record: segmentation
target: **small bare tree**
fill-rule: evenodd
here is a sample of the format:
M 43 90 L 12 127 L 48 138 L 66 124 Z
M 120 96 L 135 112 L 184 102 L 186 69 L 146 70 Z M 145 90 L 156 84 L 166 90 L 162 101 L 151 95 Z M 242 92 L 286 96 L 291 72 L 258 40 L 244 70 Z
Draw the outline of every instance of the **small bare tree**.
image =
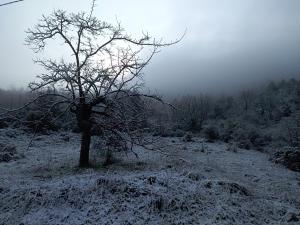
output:
M 246 112 L 247 113 L 251 107 L 254 100 L 254 93 L 253 93 L 249 90 L 245 90 L 247 91 L 242 91 L 240 94 L 241 105 L 242 105 L 244 112 Z
M 71 52 L 71 58 L 63 58 L 59 60 L 50 59 L 44 60 L 34 60 L 44 68 L 46 72 L 38 77 L 40 81 L 31 83 L 29 87 L 34 91 L 41 90 L 49 86 L 59 90 L 58 97 L 62 99 L 56 104 L 65 104 L 76 116 L 78 126 L 82 134 L 81 141 L 80 160 L 79 165 L 84 167 L 89 165 L 89 154 L 92 128 L 94 124 L 98 124 L 104 133 L 115 136 L 109 140 L 119 139 L 124 147 L 130 135 L 128 125 L 132 124 L 132 120 L 138 121 L 138 116 L 132 116 L 127 113 L 131 106 L 125 99 L 131 98 L 140 99 L 144 97 L 149 97 L 161 101 L 157 96 L 141 94 L 142 79 L 142 70 L 148 65 L 154 54 L 158 52 L 159 48 L 171 45 L 179 42 L 164 43 L 151 37 L 147 34 L 143 34 L 138 40 L 126 34 L 119 22 L 115 25 L 101 21 L 93 16 L 95 1 L 93 1 L 91 12 L 87 13 L 83 12 L 69 14 L 64 11 L 56 10 L 49 16 L 44 16 L 34 28 L 27 31 L 26 43 L 38 52 L 44 49 L 48 40 L 59 39 Z
M 208 118 L 208 116 L 210 108 L 210 100 L 207 96 L 203 95 L 195 96 L 191 96 L 187 95 L 189 96 L 184 96 L 177 100 L 173 103 L 174 105 L 177 109 L 175 112 L 175 116 L 176 120 L 180 121 L 185 127 L 187 129 L 193 131 L 197 131 L 202 129 L 204 123 Z

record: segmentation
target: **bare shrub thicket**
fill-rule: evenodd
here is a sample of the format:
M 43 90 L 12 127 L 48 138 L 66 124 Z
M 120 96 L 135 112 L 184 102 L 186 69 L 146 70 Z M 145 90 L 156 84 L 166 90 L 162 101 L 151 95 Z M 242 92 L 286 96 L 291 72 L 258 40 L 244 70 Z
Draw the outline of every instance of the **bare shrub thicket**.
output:
M 1 108 L 9 109 L 12 109 L 17 108 L 22 106 L 28 102 L 32 96 L 32 94 L 25 90 L 21 89 L 15 89 L 11 88 L 13 89 L 3 90 L 5 89 L 0 89 L 0 112 L 4 112 L 4 110 L 2 109 L 1 111 Z
M 293 147 L 299 147 L 300 149 L 300 112 L 297 113 L 290 117 L 286 124 L 287 138 L 288 141 L 290 146 Z
M 179 124 L 182 128 L 183 129 L 195 132 L 201 130 L 205 121 L 209 118 L 208 117 L 210 109 L 210 101 L 208 97 L 203 95 L 199 95 L 201 96 L 184 96 L 180 98 L 174 100 L 173 105 L 175 106 L 176 110 L 174 110 L 174 118 Z
M 173 119 L 174 124 L 176 124 L 182 129 L 202 133 L 208 140 L 213 141 L 218 139 L 227 142 L 233 142 L 237 143 L 238 147 L 248 149 L 252 148 L 257 149 L 261 149 L 271 144 L 278 146 L 299 146 L 299 137 L 300 133 L 299 129 L 300 91 L 300 81 L 292 79 L 288 81 L 272 82 L 264 87 L 253 90 L 249 90 L 243 91 L 236 95 L 231 96 L 211 97 L 207 97 L 202 95 L 186 96 L 176 99 L 172 102 L 175 107 Z

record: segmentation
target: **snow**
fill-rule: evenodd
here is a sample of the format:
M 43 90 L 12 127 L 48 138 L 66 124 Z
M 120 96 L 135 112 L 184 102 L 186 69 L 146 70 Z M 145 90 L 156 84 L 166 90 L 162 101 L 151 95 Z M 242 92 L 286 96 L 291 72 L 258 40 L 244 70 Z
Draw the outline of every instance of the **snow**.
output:
M 221 143 L 203 143 L 202 138 L 194 138 L 194 142 L 184 142 L 179 138 L 161 138 L 160 143 L 169 145 L 166 150 L 169 156 L 138 149 L 139 159 L 132 155 L 125 156 L 120 153 L 116 155 L 117 160 L 115 164 L 108 166 L 97 165 L 89 169 L 81 169 L 77 167 L 79 155 L 79 139 L 76 134 L 62 133 L 55 133 L 36 137 L 31 148 L 27 149 L 31 136 L 19 130 L 9 129 L 1 129 L 0 134 L 0 141 L 16 145 L 19 153 L 25 156 L 13 161 L 0 163 L 0 225 L 41 225 L 45 224 L 54 225 L 70 224 L 74 225 L 89 224 L 161 224 L 165 225 L 172 224 L 176 225 L 191 224 L 218 224 L 222 225 L 231 224 L 293 224 L 300 224 L 300 174 L 268 161 L 269 155 L 257 151 L 240 149 L 236 152 L 228 151 L 228 145 Z M 101 155 L 94 149 L 92 153 L 92 162 L 97 162 L 95 157 Z M 67 142 L 66 136 L 71 138 Z

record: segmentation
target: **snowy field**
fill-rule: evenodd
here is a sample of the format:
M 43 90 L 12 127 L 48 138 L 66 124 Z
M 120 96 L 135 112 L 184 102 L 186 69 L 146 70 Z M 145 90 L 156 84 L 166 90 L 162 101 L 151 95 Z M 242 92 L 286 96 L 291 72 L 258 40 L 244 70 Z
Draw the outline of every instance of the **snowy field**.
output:
M 161 145 L 168 145 L 167 151 L 169 155 L 163 155 L 153 152 L 136 149 L 139 154 L 138 160 L 134 155 L 116 155 L 116 163 L 105 167 L 100 165 L 89 169 L 78 169 L 77 164 L 79 157 L 79 143 L 77 135 L 66 133 L 37 136 L 28 151 L 27 146 L 31 137 L 21 131 L 10 129 L 1 129 L 0 134 L 0 143 L 13 144 L 17 146 L 18 157 L 11 161 L 0 163 L 0 225 L 75 225 L 92 224 L 139 225 L 146 224 L 165 225 L 172 224 L 176 225 L 201 224 L 211 225 L 248 224 L 296 225 L 300 224 L 300 173 L 294 172 L 268 161 L 269 156 L 258 151 L 248 150 L 228 151 L 228 146 L 221 143 L 202 143 L 201 138 L 194 138 L 194 142 L 183 142 L 181 138 L 160 138 Z M 92 162 L 96 162 L 97 155 L 101 155 L 97 149 L 92 149 Z

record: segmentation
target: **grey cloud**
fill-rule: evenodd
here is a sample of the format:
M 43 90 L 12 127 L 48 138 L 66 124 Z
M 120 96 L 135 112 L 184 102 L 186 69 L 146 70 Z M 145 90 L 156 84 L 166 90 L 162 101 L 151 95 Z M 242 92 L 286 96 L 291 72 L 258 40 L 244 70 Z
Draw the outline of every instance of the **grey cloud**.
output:
M 148 87 L 164 92 L 226 91 L 256 84 L 268 80 L 295 77 L 300 79 L 300 1 L 296 0 L 204 0 L 187 0 L 144 1 L 132 0 L 127 1 L 115 0 L 98 1 L 95 13 L 98 17 L 114 22 L 116 16 L 130 32 L 137 36 L 142 30 L 147 31 L 155 36 L 162 37 L 166 40 L 173 40 L 181 35 L 187 27 L 187 33 L 182 42 L 174 46 L 164 49 L 154 59 L 145 71 L 145 79 Z M 32 0 L 10 7 L 0 8 L 0 25 L 3 32 L 1 36 L 0 47 L 1 73 L 0 71 L 1 87 L 18 86 L 24 86 L 39 72 L 39 68 L 32 64 L 33 53 L 23 44 L 25 36 L 24 30 L 34 25 L 42 14 L 48 14 L 55 8 L 62 8 L 70 11 L 89 10 L 89 1 L 53 0 L 42 1 Z

